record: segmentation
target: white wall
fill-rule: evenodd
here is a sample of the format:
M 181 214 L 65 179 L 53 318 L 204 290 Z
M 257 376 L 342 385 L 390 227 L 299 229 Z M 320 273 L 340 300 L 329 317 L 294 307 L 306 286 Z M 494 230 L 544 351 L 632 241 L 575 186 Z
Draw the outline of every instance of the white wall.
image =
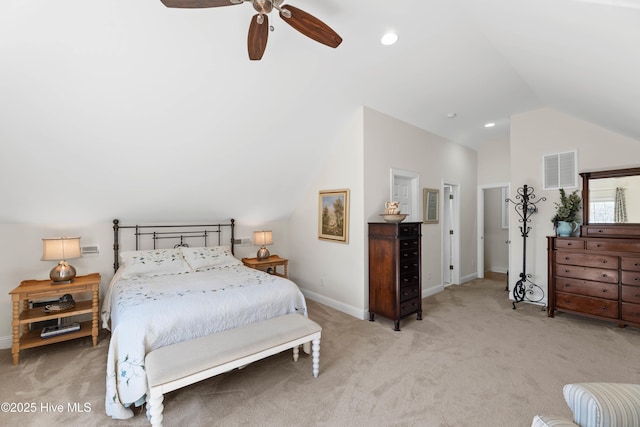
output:
M 359 318 L 364 318 L 365 297 L 364 282 L 364 248 L 366 236 L 363 221 L 363 108 L 356 108 L 345 121 L 337 133 L 338 142 L 329 145 L 337 148 L 317 160 L 324 165 L 322 173 L 315 179 L 292 214 L 289 222 L 291 255 L 289 272 L 290 276 L 302 289 L 306 296 Z M 319 190 L 350 189 L 348 244 L 318 240 Z
M 560 199 L 558 190 L 542 191 L 542 155 L 574 150 L 578 150 L 578 172 L 631 167 L 637 167 L 640 162 L 640 142 L 615 133 L 549 108 L 542 109 L 515 115 L 511 119 L 511 192 L 525 184 L 534 188 L 537 198 L 546 197 L 547 201 L 538 203 L 539 213 L 532 217 L 531 228 L 527 242 L 527 273 L 533 274 L 532 281 L 547 291 L 547 247 L 546 236 L 553 234 L 551 219 L 555 211 L 554 203 Z M 510 286 L 513 287 L 522 269 L 522 246 L 515 244 L 515 237 L 512 237 L 510 269 Z M 519 235 L 517 217 L 512 215 L 510 221 L 511 236 Z
M 434 188 L 442 190 L 443 179 L 460 185 L 461 250 L 460 277 L 467 277 L 475 274 L 476 246 L 476 152 L 470 149 L 448 141 L 443 138 L 371 109 L 364 108 L 364 150 L 365 222 L 376 222 L 380 220 L 379 214 L 383 212 L 385 201 L 389 200 L 390 188 L 390 169 L 395 168 L 419 174 L 419 188 Z M 442 289 L 442 271 L 441 264 L 442 230 L 441 221 L 437 224 L 422 224 L 423 276 L 423 294 L 434 293 Z

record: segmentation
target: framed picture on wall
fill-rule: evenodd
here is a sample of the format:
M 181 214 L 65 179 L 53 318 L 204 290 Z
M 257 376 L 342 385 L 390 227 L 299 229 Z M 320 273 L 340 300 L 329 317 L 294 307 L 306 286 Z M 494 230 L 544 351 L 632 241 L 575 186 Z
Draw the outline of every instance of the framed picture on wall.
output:
M 344 243 L 348 243 L 349 207 L 349 189 L 342 189 L 340 190 L 324 190 L 319 192 L 318 232 L 318 239 L 333 241 Z
M 437 224 L 439 221 L 439 190 L 435 189 L 425 188 L 423 190 L 423 223 L 430 224 Z

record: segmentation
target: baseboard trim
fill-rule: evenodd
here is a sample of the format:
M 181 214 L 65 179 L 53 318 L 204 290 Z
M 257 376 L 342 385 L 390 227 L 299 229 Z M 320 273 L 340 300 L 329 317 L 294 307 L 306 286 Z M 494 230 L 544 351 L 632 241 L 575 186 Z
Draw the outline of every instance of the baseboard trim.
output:
M 477 272 L 463 277 L 461 279 L 460 285 L 461 284 L 474 280 L 478 278 Z
M 12 336 L 4 336 L 0 337 L 0 349 L 10 349 L 12 345 Z
M 368 319 L 368 311 L 359 310 L 355 307 L 348 305 L 336 300 L 327 297 L 302 288 L 301 289 L 304 296 L 310 299 L 350 315 L 354 317 L 359 319 L 364 320 Z

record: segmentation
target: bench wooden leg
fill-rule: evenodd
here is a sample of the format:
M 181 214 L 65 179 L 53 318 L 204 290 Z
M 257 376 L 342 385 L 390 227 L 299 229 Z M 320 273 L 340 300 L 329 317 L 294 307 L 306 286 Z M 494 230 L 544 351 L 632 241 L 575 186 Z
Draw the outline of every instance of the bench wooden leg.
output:
M 320 343 L 320 339 L 318 338 L 319 339 L 314 339 L 312 342 L 312 360 L 313 372 L 313 376 L 317 378 L 319 373 L 319 365 Z
M 147 408 L 146 414 L 152 426 L 157 427 L 162 427 L 163 415 L 163 394 L 151 392 L 148 393 L 146 398 Z
M 296 362 L 298 361 L 299 355 L 299 346 L 294 346 L 293 349 L 293 361 Z

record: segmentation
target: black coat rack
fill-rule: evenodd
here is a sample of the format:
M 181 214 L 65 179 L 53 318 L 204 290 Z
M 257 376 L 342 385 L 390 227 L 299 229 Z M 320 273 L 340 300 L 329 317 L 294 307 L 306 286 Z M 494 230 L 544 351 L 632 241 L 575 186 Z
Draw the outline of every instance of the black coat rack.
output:
M 513 290 L 513 309 L 516 309 L 516 303 L 524 301 L 536 303 L 543 301 L 544 297 L 544 290 L 529 279 L 533 276 L 527 273 L 526 266 L 526 240 L 531 229 L 529 225 L 531 221 L 530 216 L 537 212 L 537 203 L 547 200 L 544 196 L 536 201 L 533 187 L 528 187 L 526 184 L 522 187 L 518 188 L 515 201 L 508 199 L 504 201 L 514 203 L 516 212 L 520 217 L 519 222 L 523 224 L 519 227 L 523 240 L 523 256 L 522 271 L 519 276 L 520 278 L 516 283 Z

